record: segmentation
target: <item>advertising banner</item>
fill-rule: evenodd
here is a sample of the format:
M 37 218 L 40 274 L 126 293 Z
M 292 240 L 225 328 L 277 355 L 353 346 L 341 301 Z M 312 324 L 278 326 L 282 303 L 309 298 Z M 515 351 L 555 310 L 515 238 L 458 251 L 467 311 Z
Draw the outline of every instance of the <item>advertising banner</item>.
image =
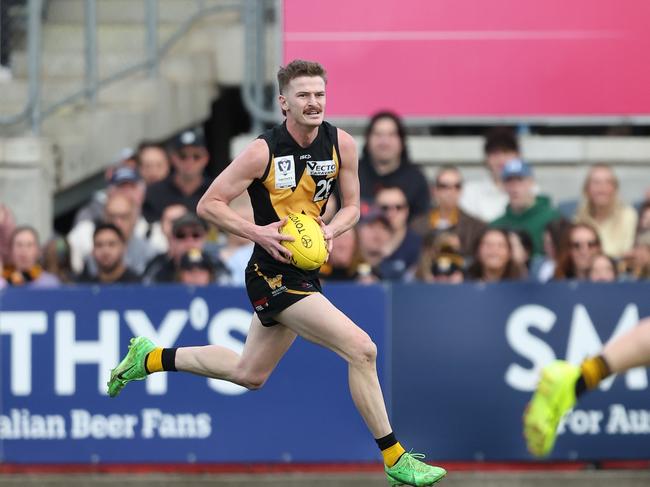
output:
M 333 353 L 298 338 L 261 391 L 252 392 L 228 383 L 182 373 L 155 374 L 145 381 L 129 384 L 116 399 L 107 397 L 106 384 L 111 370 L 126 352 L 130 336 L 145 335 L 162 347 L 219 344 L 241 353 L 252 316 L 250 305 L 243 289 L 212 287 L 194 289 L 179 286 L 137 287 L 84 287 L 47 291 L 9 289 L 0 295 L 0 461 L 10 463 L 266 462 L 377 461 L 376 447 L 350 399 L 345 362 Z M 385 293 L 382 287 L 329 286 L 325 293 L 384 349 Z
M 512 283 L 493 285 L 466 284 L 457 286 L 399 285 L 392 287 L 392 409 L 394 425 L 406 444 L 437 459 L 484 460 L 530 460 L 522 435 L 522 413 L 536 385 L 541 367 L 558 358 L 578 364 L 586 357 L 598 353 L 605 342 L 636 325 L 640 317 L 650 316 L 650 283 L 582 284 L 571 283 L 531 284 Z M 650 394 L 647 369 L 639 368 L 603 382 L 598 390 L 587 393 L 563 423 L 552 458 L 560 460 L 637 459 L 650 457 Z

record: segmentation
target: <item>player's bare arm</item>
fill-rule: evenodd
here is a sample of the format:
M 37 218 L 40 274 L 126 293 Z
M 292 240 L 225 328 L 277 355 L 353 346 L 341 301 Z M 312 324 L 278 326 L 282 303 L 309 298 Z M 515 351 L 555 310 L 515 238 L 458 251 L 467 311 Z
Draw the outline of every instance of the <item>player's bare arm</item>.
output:
M 343 233 L 354 226 L 358 222 L 360 211 L 360 194 L 358 174 L 358 156 L 355 141 L 349 134 L 338 128 L 338 133 L 339 147 L 341 158 L 339 170 L 338 181 L 341 198 L 341 207 L 328 225 L 322 224 L 323 232 L 329 247 L 331 251 L 331 242 L 333 238 Z
M 286 219 L 263 226 L 259 226 L 242 218 L 228 206 L 230 202 L 245 191 L 254 179 L 261 177 L 265 171 L 269 156 L 268 146 L 264 141 L 258 139 L 253 142 L 238 156 L 222 172 L 212 183 L 197 205 L 197 214 L 225 231 L 241 236 L 259 244 L 274 258 L 285 263 L 290 263 L 291 252 L 280 244 L 282 240 L 293 240 L 293 237 L 279 233 L 279 229 L 286 223 Z

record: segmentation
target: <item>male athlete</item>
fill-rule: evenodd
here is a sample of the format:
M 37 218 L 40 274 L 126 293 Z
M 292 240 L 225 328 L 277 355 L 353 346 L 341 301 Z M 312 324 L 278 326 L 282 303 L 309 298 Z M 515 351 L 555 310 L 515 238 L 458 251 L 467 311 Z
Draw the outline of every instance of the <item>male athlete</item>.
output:
M 578 398 L 586 391 L 595 389 L 601 381 L 612 374 L 621 373 L 635 367 L 650 366 L 650 318 L 644 318 L 636 327 L 607 343 L 600 355 L 586 359 L 579 367 L 563 361 L 555 361 L 543 369 L 540 382 L 524 414 L 524 433 L 529 451 L 535 456 L 544 456 L 550 454 L 555 442 L 559 421 L 575 404 Z
M 328 225 L 321 221 L 321 227 L 330 250 L 333 238 L 353 227 L 359 217 L 358 157 L 354 142 L 350 135 L 324 121 L 326 74 L 322 66 L 314 62 L 295 60 L 278 71 L 279 102 L 287 121 L 266 132 L 248 146 L 214 181 L 198 204 L 197 210 L 200 215 L 226 231 L 242 236 L 256 243 L 246 273 L 247 292 L 255 311 L 242 355 L 217 345 L 160 349 L 143 336 L 133 339 L 126 357 L 112 372 L 108 386 L 110 396 L 115 397 L 129 381 L 145 379 L 148 373 L 177 370 L 230 381 L 251 389 L 260 388 L 298 335 L 335 352 L 348 362 L 350 391 L 355 404 L 375 439 L 384 459 L 386 476 L 391 485 L 429 486 L 443 478 L 447 471 L 419 461 L 420 455 L 407 453 L 396 439 L 389 422 L 376 370 L 376 347 L 368 335 L 333 305 L 322 293 L 316 271 L 303 271 L 290 264 L 291 252 L 280 243 L 293 238 L 279 233 L 289 212 L 304 213 L 319 220 L 334 186 L 338 184 L 342 202 L 340 208 Z M 245 190 L 249 192 L 254 212 L 254 224 L 243 219 L 227 205 Z

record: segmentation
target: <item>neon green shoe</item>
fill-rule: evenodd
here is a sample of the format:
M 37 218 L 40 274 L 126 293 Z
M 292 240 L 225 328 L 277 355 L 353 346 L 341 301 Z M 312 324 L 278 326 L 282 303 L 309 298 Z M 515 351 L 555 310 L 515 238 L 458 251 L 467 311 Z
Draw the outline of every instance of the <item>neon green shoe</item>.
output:
M 539 384 L 524 414 L 524 435 L 526 439 L 528 450 L 534 455 L 539 457 L 548 455 L 551 451 L 556 439 L 558 425 L 562 417 L 576 404 L 575 385 L 580 375 L 580 368 L 565 361 L 558 360 L 543 368 Z
M 429 465 L 421 461 L 425 456 L 418 453 L 407 453 L 402 455 L 396 464 L 392 467 L 385 466 L 385 471 L 387 479 L 391 486 L 399 486 L 403 485 L 418 486 L 429 486 L 434 484 L 441 480 L 446 474 L 446 470 L 439 467 Z
M 108 383 L 108 392 L 110 397 L 116 397 L 121 391 L 127 383 L 136 380 L 144 380 L 148 375 L 145 368 L 145 359 L 148 353 L 157 348 L 150 340 L 144 337 L 131 338 L 127 354 L 117 367 L 112 370 L 110 379 Z

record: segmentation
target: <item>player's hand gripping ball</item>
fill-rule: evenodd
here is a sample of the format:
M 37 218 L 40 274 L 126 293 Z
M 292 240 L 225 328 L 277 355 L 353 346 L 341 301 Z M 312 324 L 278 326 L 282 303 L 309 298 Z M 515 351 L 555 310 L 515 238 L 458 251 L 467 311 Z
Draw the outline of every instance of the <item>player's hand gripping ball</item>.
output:
M 282 245 L 289 249 L 292 253 L 291 263 L 298 268 L 305 270 L 312 270 L 317 269 L 324 264 L 328 256 L 327 246 L 319 223 L 311 217 L 303 214 L 293 213 L 287 214 L 287 222 L 280 230 L 281 233 L 294 237 L 294 241 L 282 241 Z

